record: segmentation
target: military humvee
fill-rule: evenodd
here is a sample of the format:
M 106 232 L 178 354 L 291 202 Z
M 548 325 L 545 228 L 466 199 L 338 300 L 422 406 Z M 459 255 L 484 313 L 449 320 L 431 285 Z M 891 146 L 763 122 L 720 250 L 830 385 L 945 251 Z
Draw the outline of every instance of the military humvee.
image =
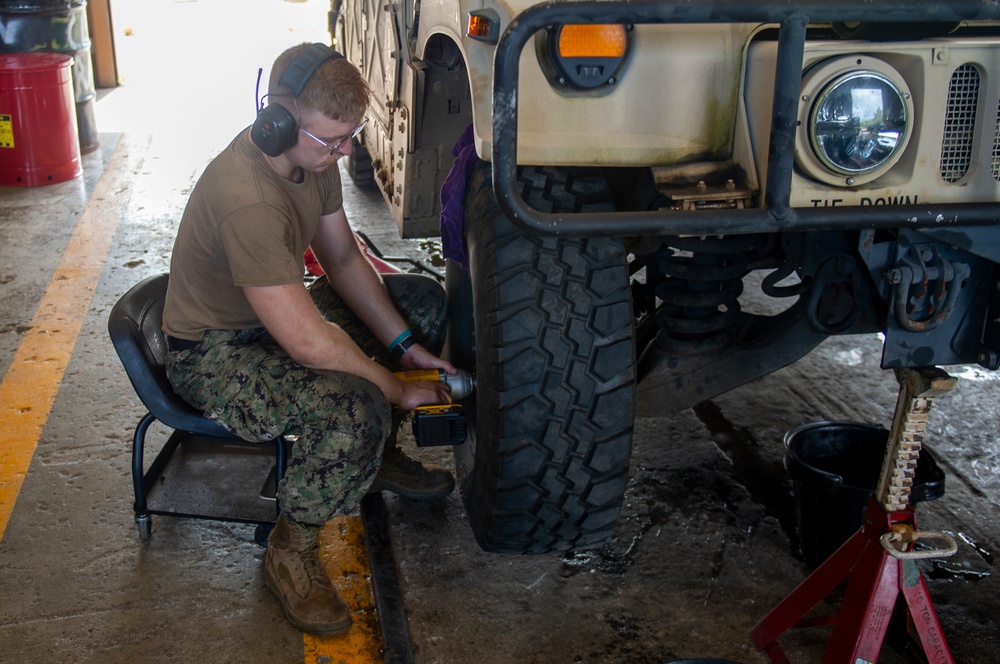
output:
M 347 164 L 354 180 L 379 186 L 403 237 L 443 234 L 451 321 L 448 351 L 453 362 L 477 374 L 477 390 L 466 405 L 472 420 L 470 440 L 454 449 L 461 488 L 477 541 L 489 551 L 533 553 L 592 546 L 611 534 L 627 482 L 634 416 L 684 409 L 792 363 L 832 334 L 883 333 L 882 368 L 961 364 L 1000 367 L 1000 207 L 1000 6 L 990 2 L 664 0 L 660 2 L 333 0 L 331 27 L 338 49 L 364 73 L 374 92 L 371 118 Z M 746 283 L 775 305 L 762 314 L 743 309 Z

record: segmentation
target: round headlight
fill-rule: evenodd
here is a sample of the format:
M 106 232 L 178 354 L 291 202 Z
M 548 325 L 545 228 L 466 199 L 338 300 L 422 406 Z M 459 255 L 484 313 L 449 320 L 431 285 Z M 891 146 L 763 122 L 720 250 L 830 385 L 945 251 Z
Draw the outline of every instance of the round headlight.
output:
M 847 186 L 864 184 L 887 172 L 900 158 L 908 141 L 912 123 L 913 105 L 903 77 L 886 63 L 871 57 L 839 57 L 819 64 L 803 74 L 802 103 L 799 115 L 800 134 L 797 141 L 796 162 L 808 175 L 828 184 Z
M 810 119 L 812 145 L 818 157 L 831 170 L 845 175 L 864 174 L 877 170 L 894 156 L 901 146 L 900 138 L 905 132 L 908 122 L 905 100 L 902 91 L 888 78 L 871 71 L 859 71 L 844 75 L 831 82 L 823 91 L 813 107 Z

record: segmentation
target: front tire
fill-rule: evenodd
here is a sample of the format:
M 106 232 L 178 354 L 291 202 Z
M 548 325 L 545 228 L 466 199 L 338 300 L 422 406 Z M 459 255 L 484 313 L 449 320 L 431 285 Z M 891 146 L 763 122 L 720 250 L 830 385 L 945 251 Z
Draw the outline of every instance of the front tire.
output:
M 490 552 L 539 553 L 596 546 L 611 534 L 623 501 L 631 452 L 635 373 L 634 327 L 626 257 L 620 238 L 559 238 L 531 235 L 515 227 L 499 212 L 493 194 L 489 164 L 479 163 L 467 185 L 465 231 L 471 274 L 451 262 L 446 281 L 451 309 L 450 358 L 459 366 L 476 366 L 477 388 L 467 407 L 472 420 L 470 440 L 455 448 L 458 479 L 472 527 L 480 546 Z M 602 178 L 567 176 L 553 169 L 523 168 L 522 173 L 526 201 L 535 208 L 553 211 L 611 209 Z
M 365 146 L 356 137 L 351 139 L 353 143 L 352 150 L 347 157 L 346 164 L 348 174 L 355 185 L 359 187 L 366 188 L 375 186 L 375 180 L 373 164 L 370 154 Z

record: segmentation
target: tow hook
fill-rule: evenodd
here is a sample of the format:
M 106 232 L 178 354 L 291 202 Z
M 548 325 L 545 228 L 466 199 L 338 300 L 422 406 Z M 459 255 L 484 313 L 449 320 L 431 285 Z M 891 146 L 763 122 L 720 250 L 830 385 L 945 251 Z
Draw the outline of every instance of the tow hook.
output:
M 934 246 L 914 247 L 901 258 L 902 264 L 885 272 L 885 278 L 891 286 L 892 310 L 897 323 L 903 329 L 913 332 L 924 332 L 935 329 L 950 315 L 955 308 L 963 283 L 970 276 L 970 268 L 966 263 L 951 262 L 942 257 Z M 909 295 L 915 286 L 917 290 L 913 296 Z

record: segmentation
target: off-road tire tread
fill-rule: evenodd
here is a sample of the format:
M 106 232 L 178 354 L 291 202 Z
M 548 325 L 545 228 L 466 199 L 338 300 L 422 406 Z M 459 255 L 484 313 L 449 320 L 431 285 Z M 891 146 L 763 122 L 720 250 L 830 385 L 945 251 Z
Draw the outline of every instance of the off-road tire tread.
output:
M 353 138 L 353 151 L 347 156 L 346 163 L 346 169 L 353 183 L 359 187 L 368 188 L 375 185 L 375 181 L 373 163 L 370 154 L 365 146 L 359 142 L 357 138 Z
M 583 548 L 603 541 L 611 533 L 623 501 L 631 452 L 635 373 L 634 333 L 626 257 L 620 238 L 556 238 L 531 235 L 515 227 L 499 212 L 493 195 L 489 164 L 481 163 L 470 178 L 466 200 L 466 235 L 470 251 L 476 330 L 477 389 L 475 462 L 459 460 L 460 481 L 473 530 L 481 547 L 492 552 L 541 553 Z M 524 167 L 518 177 L 525 200 L 538 209 L 555 212 L 610 210 L 610 198 L 600 173 Z

